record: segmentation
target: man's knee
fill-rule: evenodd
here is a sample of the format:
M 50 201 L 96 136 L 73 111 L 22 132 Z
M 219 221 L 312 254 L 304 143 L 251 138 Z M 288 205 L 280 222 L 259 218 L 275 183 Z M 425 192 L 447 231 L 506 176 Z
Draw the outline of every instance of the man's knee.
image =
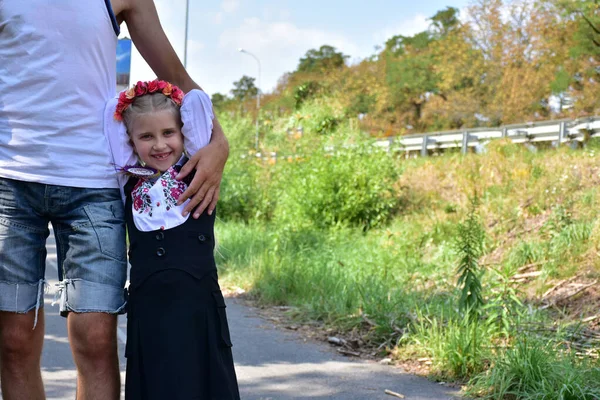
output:
M 41 350 L 43 339 L 44 326 L 41 317 L 35 329 L 33 329 L 34 319 L 33 311 L 26 314 L 18 314 L 6 312 L 0 312 L 0 358 L 5 365 L 24 364 L 28 364 L 37 360 L 41 357 Z M 42 311 L 39 316 L 42 317 Z
M 106 358 L 112 358 L 116 351 L 116 325 L 117 319 L 116 315 L 101 313 L 83 313 L 79 314 L 73 313 L 69 313 L 69 335 L 73 353 L 86 359 L 93 359 L 100 360 Z

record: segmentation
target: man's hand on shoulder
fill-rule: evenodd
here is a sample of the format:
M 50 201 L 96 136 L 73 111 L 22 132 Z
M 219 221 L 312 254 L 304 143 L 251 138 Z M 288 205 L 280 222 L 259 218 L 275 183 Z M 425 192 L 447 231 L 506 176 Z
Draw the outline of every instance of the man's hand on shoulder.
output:
M 206 208 L 211 215 L 215 208 L 219 197 L 221 180 L 229 152 L 229 146 L 218 121 L 215 117 L 213 120 L 213 127 L 212 138 L 210 144 L 196 152 L 183 167 L 177 177 L 178 180 L 181 180 L 195 169 L 196 173 L 191 183 L 180 197 L 177 204 L 181 204 L 190 197 L 190 201 L 184 209 L 184 216 L 194 209 L 193 218 L 199 218 Z

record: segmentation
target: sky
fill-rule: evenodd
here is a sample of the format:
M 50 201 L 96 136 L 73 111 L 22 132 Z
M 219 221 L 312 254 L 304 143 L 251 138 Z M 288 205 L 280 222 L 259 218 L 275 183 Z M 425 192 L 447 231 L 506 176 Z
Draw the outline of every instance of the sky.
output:
M 210 1 L 189 0 L 189 33 L 187 67 L 192 78 L 209 94 L 219 93 L 230 94 L 234 82 L 246 75 L 257 78 L 258 74 L 258 63 L 254 58 L 237 50 L 242 48 L 256 56 L 261 63 L 260 86 L 263 93 L 272 91 L 281 77 L 297 68 L 299 60 L 309 50 L 328 44 L 350 56 L 349 62 L 357 62 L 376 53 L 375 47 L 383 45 L 387 39 L 397 34 L 410 35 L 426 30 L 430 23 L 428 19 L 438 11 L 450 6 L 463 10 L 470 0 L 237 0 L 220 0 Z M 155 0 L 161 23 L 177 54 L 183 60 L 185 34 L 185 18 L 186 0 Z M 154 79 L 155 75 L 134 47 L 131 64 L 131 82 Z M 124 23 L 120 37 L 129 37 Z

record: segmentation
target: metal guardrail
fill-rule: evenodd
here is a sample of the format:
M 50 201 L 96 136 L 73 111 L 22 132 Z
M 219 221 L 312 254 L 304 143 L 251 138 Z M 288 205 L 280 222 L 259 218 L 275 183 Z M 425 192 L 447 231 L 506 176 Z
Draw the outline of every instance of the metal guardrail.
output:
M 469 149 L 482 145 L 494 139 L 508 138 L 515 143 L 553 142 L 557 145 L 570 142 L 582 142 L 594 137 L 600 137 L 600 116 L 583 118 L 543 121 L 509 125 L 493 128 L 480 128 L 452 131 L 446 131 L 390 137 L 375 141 L 374 145 L 387 151 L 405 152 L 416 155 L 427 156 L 430 151 L 438 151 L 453 148 L 460 148 L 463 153 L 467 153 Z M 272 152 L 267 154 L 256 153 L 256 157 L 265 160 L 276 160 L 280 158 L 298 158 L 297 154 L 286 156 Z
M 419 152 L 421 156 L 427 156 L 430 150 L 435 151 L 451 148 L 461 148 L 462 153 L 467 153 L 469 148 L 475 147 L 493 139 L 507 138 L 517 143 L 554 142 L 558 144 L 576 141 L 582 142 L 591 137 L 600 137 L 600 117 L 590 117 L 586 118 L 534 122 L 522 124 L 508 125 L 496 128 L 484 128 L 468 129 L 460 131 L 449 131 L 390 137 L 385 140 L 378 140 L 375 145 L 389 150 L 412 152 Z

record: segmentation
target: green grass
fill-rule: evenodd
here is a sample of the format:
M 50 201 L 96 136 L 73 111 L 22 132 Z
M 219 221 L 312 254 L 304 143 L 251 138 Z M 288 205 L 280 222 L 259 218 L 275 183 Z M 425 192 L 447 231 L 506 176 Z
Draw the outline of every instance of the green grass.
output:
M 273 131 L 268 131 L 262 149 L 300 154 L 299 158 L 266 162 L 245 156 L 234 144 L 247 149 L 247 130 L 252 127 L 248 120 L 225 120 L 226 130 L 232 130 L 233 151 L 224 179 L 217 227 L 219 263 L 223 285 L 242 286 L 262 303 L 295 306 L 297 318 L 317 320 L 341 332 L 359 331 L 365 341 L 400 360 L 416 357 L 431 358 L 431 373 L 440 378 L 466 382 L 469 395 L 493 399 L 576 399 L 599 398 L 599 366 L 589 360 L 578 358 L 561 346 L 559 337 L 532 338 L 522 322 L 559 324 L 548 311 L 536 312 L 540 294 L 559 280 L 578 274 L 590 277 L 599 276 L 600 227 L 598 201 L 598 143 L 580 151 L 564 148 L 530 152 L 523 147 L 502 141 L 491 142 L 485 155 L 444 154 L 438 157 L 407 159 L 402 154 L 376 152 L 343 122 L 331 133 L 311 133 L 326 116 L 340 117 L 335 107 L 309 103 L 290 120 L 273 121 Z M 481 200 L 477 210 L 485 235 L 479 275 L 484 303 L 479 319 L 467 318 L 459 306 L 460 293 L 456 274 L 459 258 L 456 242 L 460 224 L 465 220 L 474 191 Z M 525 265 L 541 271 L 540 275 L 518 285 L 511 278 Z M 281 131 L 302 121 L 306 128 L 304 136 L 293 140 Z M 322 149 L 331 144 L 342 150 L 333 154 Z

